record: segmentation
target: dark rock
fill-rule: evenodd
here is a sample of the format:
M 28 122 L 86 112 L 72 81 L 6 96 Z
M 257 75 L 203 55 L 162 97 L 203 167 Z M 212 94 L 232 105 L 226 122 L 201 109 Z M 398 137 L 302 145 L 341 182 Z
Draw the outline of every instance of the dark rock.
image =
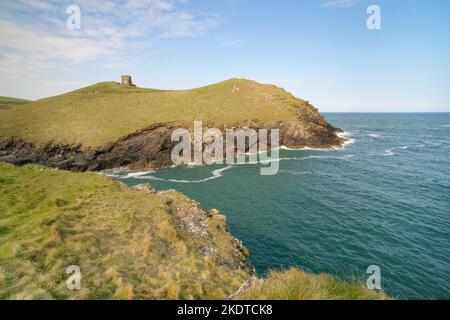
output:
M 23 165 L 33 163 L 77 172 L 84 171 L 97 171 L 127 166 L 131 169 L 154 169 L 166 167 L 171 165 L 171 150 L 175 144 L 171 140 L 171 134 L 175 128 L 169 125 L 157 124 L 145 129 L 132 133 L 109 145 L 96 148 L 86 149 L 81 145 L 49 144 L 42 146 L 23 140 L 12 138 L 0 139 L 0 161 L 8 162 L 17 165 Z M 338 137 L 336 133 L 342 131 L 329 125 L 319 113 L 313 110 L 295 121 L 276 122 L 263 127 L 269 129 L 280 129 L 280 144 L 292 148 L 311 147 L 328 147 L 340 145 L 346 140 Z M 243 126 L 243 128 L 257 130 L 262 128 L 255 123 L 251 127 Z M 268 143 L 270 148 L 271 143 L 269 139 Z M 245 151 L 249 150 L 248 144 Z

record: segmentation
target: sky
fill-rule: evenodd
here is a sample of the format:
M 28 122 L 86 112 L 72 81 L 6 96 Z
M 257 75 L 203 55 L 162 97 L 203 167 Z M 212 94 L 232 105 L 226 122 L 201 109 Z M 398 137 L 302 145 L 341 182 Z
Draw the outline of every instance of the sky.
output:
M 246 78 L 283 87 L 296 96 L 309 101 L 323 112 L 450 112 L 450 1 L 442 0 L 180 0 L 0 0 L 0 95 L 36 99 L 63 93 L 102 81 L 120 81 L 121 74 L 131 74 L 135 83 L 141 87 L 165 89 L 184 89 L 198 87 L 232 78 Z M 367 25 L 369 5 L 378 5 L 381 15 L 381 30 L 369 30 Z M 65 11 L 73 4 L 80 8 L 81 24 L 79 29 L 67 28 L 67 20 L 72 16 Z

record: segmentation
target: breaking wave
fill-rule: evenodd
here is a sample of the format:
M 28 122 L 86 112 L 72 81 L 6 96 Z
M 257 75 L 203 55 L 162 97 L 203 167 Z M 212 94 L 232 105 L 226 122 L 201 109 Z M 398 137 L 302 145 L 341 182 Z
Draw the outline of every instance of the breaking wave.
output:
M 423 144 L 419 144 L 421 145 L 409 146 L 394 147 L 384 150 L 386 151 L 382 154 L 380 155 L 385 156 L 391 156 L 395 155 L 395 150 L 406 150 L 412 148 L 422 148 L 426 146 Z
M 279 172 L 281 174 L 287 174 L 297 176 L 310 175 L 314 175 L 314 172 L 310 171 L 297 171 L 281 169 Z

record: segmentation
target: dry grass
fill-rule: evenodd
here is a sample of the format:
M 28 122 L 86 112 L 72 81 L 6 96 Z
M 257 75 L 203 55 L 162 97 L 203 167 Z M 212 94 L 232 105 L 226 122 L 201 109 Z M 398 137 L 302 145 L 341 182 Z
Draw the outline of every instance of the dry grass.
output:
M 210 218 L 188 198 L 176 192 L 154 194 L 133 190 L 106 177 L 90 173 L 77 174 L 35 166 L 16 167 L 0 163 L 0 299 L 221 299 L 233 293 L 249 276 L 247 272 L 239 270 L 239 252 L 236 248 L 236 240 L 225 231 L 224 219 Z M 66 288 L 66 268 L 71 265 L 79 265 L 82 273 L 82 290 L 72 292 Z M 205 222 L 206 236 L 201 237 L 180 228 L 182 218 L 197 216 Z M 203 256 L 198 251 L 205 246 L 214 248 L 214 255 Z
M 283 272 L 272 271 L 265 280 L 255 282 L 246 290 L 241 294 L 235 297 L 236 299 L 251 300 L 255 299 L 270 300 L 369 300 L 390 299 L 383 293 L 376 293 L 367 289 L 362 283 L 353 283 L 342 281 L 328 274 L 313 275 L 302 271 L 296 268 Z
M 205 123 L 219 127 L 254 122 L 262 124 L 297 118 L 300 110 L 311 110 L 311 106 L 304 101 L 296 98 L 284 90 L 271 85 L 264 85 L 248 80 L 233 79 L 213 85 L 191 90 L 167 91 L 137 88 L 125 88 L 114 82 L 101 83 L 66 94 L 36 101 L 18 108 L 0 110 L 0 137 L 17 137 L 42 144 L 50 142 L 75 144 L 80 143 L 86 147 L 101 146 L 114 141 L 128 134 L 156 123 L 171 123 L 176 125 L 193 127 L 193 120 L 201 120 Z

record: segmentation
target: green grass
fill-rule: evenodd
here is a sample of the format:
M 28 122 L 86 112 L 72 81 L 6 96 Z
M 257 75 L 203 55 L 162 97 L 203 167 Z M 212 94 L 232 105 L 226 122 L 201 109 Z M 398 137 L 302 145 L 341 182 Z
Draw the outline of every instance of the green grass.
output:
M 21 99 L 17 98 L 7 97 L 0 96 L 0 104 L 7 103 L 27 103 L 31 102 L 31 100 Z
M 187 231 L 179 227 L 181 219 L 196 212 L 199 217 L 207 217 L 206 213 L 197 209 L 190 199 L 176 192 L 154 194 L 133 190 L 104 176 L 91 173 L 71 173 L 32 165 L 21 167 L 0 163 L 0 299 L 222 299 L 231 294 L 249 277 L 248 273 L 240 270 L 236 255 L 236 240 L 225 231 L 223 215 L 206 218 L 208 236 L 204 238 L 190 235 Z M 66 268 L 71 265 L 79 265 L 82 273 L 82 290 L 72 292 L 66 288 Z M 199 255 L 199 249 L 207 246 L 215 249 L 214 255 L 206 256 Z
M 42 144 L 50 142 L 76 144 L 80 143 L 86 147 L 103 146 L 131 133 L 158 123 L 170 123 L 176 125 L 193 127 L 193 120 L 202 120 L 205 124 L 217 127 L 254 123 L 263 124 L 296 119 L 303 114 L 308 115 L 316 110 L 306 102 L 296 98 L 282 89 L 271 85 L 263 85 L 250 80 L 232 79 L 220 83 L 192 90 L 169 91 L 137 88 L 126 88 L 117 83 L 111 82 L 101 83 L 62 95 L 39 100 L 23 106 L 0 111 L 0 137 L 16 137 Z
M 255 282 L 243 293 L 235 297 L 235 299 L 252 300 L 256 299 L 267 300 L 379 300 L 390 299 L 383 292 L 376 293 L 367 289 L 361 282 L 346 282 L 326 274 L 315 275 L 304 272 L 296 268 L 283 272 L 274 271 L 270 272 L 267 278 L 259 282 Z

